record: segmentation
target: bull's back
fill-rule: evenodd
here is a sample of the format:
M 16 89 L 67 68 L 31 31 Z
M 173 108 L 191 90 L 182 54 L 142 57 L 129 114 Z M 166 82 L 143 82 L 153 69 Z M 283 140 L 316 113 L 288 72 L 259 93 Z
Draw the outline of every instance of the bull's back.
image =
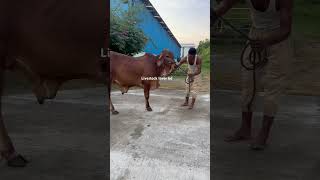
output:
M 106 16 L 108 8 L 106 2 L 98 0 L 86 1 L 78 1 L 66 0 L 62 1 L 52 0 L 27 0 L 29 1 L 17 2 L 13 1 L 10 3 L 11 11 L 14 13 L 10 21 L 11 25 L 10 27 L 11 31 L 9 43 L 9 56 L 12 58 L 18 58 L 24 62 L 37 73 L 44 76 L 64 76 L 72 78 L 72 76 L 84 76 L 92 75 L 99 70 L 100 51 L 104 46 L 105 37 L 103 32 L 106 21 Z

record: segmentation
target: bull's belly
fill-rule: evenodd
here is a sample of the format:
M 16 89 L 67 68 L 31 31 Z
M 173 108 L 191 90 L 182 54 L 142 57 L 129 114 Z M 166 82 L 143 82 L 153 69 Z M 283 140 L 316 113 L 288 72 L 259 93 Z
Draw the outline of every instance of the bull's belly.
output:
M 28 74 L 33 74 L 42 78 L 47 79 L 45 78 L 53 79 L 57 78 L 64 79 L 68 80 L 69 79 L 85 78 L 96 77 L 101 74 L 100 69 L 95 63 L 91 63 L 81 64 L 72 63 L 72 61 L 56 61 L 53 59 L 45 59 L 41 61 L 41 59 L 34 58 L 28 58 L 28 55 L 23 57 L 17 57 L 11 58 L 12 63 L 16 66 L 16 70 L 24 72 Z
M 121 78 L 117 78 L 113 80 L 113 82 L 120 86 L 125 87 L 132 87 L 136 86 L 139 87 L 143 87 L 143 85 L 141 79 L 131 79 Z
M 133 78 L 127 77 L 128 78 L 122 77 L 124 78 L 115 78 L 113 79 L 113 83 L 117 84 L 120 88 L 123 93 L 126 93 L 129 89 L 131 87 L 138 87 L 143 88 L 148 84 L 151 90 L 153 90 L 159 88 L 160 85 L 158 80 L 141 80 L 141 77 L 137 78 Z
M 104 45 L 105 39 L 104 35 L 105 13 L 105 2 L 96 0 L 88 2 L 79 2 L 75 8 L 73 1 L 59 1 L 33 0 L 20 3 L 12 3 L 17 10 L 12 23 L 12 37 L 9 43 L 8 52 L 10 57 L 19 59 L 37 74 L 49 77 L 66 77 L 71 79 L 75 77 L 83 78 L 99 74 L 101 69 L 98 62 L 101 58 L 101 49 Z

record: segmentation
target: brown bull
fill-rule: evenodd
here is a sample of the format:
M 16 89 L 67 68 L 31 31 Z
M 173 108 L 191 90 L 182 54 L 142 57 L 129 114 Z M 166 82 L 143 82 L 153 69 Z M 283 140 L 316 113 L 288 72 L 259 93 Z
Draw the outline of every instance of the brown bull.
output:
M 20 1 L 0 0 L 0 90 L 2 93 L 3 87 L 3 77 L 5 69 L 10 67 L 11 70 L 22 71 L 25 75 L 33 84 L 33 91 L 38 99 L 39 103 L 43 103 L 45 99 L 54 98 L 59 88 L 63 82 L 73 79 L 88 79 L 102 81 L 107 84 L 105 77 L 107 70 L 102 70 L 102 63 L 107 60 L 101 57 L 101 48 L 107 48 L 108 42 L 107 36 L 108 32 L 109 1 L 93 0 L 89 1 L 55 0 L 26 0 Z M 16 152 L 12 142 L 9 137 L 3 121 L 1 107 L 0 110 L 0 150 L 1 156 L 8 160 L 8 166 L 25 166 L 27 162 L 23 157 Z
M 175 64 L 174 57 L 173 53 L 167 50 L 163 50 L 161 54 L 158 56 L 146 53 L 144 56 L 135 58 L 135 57 L 128 56 L 118 53 L 114 52 L 110 52 L 110 82 L 117 84 L 120 88 L 122 94 L 128 92 L 129 88 L 134 86 L 143 87 L 144 91 L 146 111 L 153 111 L 149 104 L 149 90 L 155 89 L 159 87 L 159 80 L 155 78 L 168 75 L 175 69 Z M 109 93 L 110 105 L 110 109 L 113 114 L 118 114 L 113 105 Z

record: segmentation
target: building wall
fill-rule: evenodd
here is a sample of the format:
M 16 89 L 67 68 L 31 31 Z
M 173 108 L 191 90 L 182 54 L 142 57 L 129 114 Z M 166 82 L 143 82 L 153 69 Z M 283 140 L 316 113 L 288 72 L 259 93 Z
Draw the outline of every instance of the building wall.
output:
M 149 11 L 149 10 L 144 7 L 143 6 L 143 11 L 142 11 L 140 16 L 142 21 L 138 24 L 138 26 L 145 34 L 148 38 L 148 41 L 144 49 L 144 52 L 155 54 L 160 54 L 163 49 L 168 49 L 174 53 L 175 58 L 180 58 L 181 53 L 181 49 L 177 43 L 174 40 L 161 25 L 153 16 Z M 111 0 L 111 7 L 113 8 L 117 5 L 118 5 L 119 0 Z M 141 4 L 141 1 L 138 0 L 134 0 L 134 4 L 137 5 Z M 120 7 L 125 10 L 129 7 L 121 5 L 123 6 Z
M 182 48 L 181 46 L 181 57 L 185 57 L 187 55 L 190 48 L 195 48 L 197 47 L 193 44 L 181 44 Z

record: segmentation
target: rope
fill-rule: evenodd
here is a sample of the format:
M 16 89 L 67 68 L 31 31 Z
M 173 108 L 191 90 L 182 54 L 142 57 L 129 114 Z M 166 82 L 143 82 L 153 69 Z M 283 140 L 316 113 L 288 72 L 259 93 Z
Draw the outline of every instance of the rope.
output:
M 251 98 L 248 104 L 247 105 L 248 111 L 250 111 L 256 94 L 256 69 L 262 68 L 263 67 L 267 64 L 268 60 L 266 55 L 267 53 L 266 49 L 264 49 L 260 52 L 253 51 L 252 49 L 250 50 L 249 55 L 249 65 L 246 65 L 244 61 L 244 55 L 250 45 L 250 42 L 250 41 L 254 40 L 252 39 L 246 34 L 241 31 L 231 24 L 230 22 L 223 18 L 219 16 L 218 15 L 218 19 L 220 19 L 224 24 L 228 25 L 232 29 L 239 34 L 244 38 L 249 41 L 249 42 L 247 42 L 243 49 L 241 53 L 240 60 L 241 66 L 248 71 L 252 71 L 253 85 L 253 89 Z
M 191 87 L 191 83 L 195 81 L 194 80 L 193 78 L 188 78 L 188 75 L 185 79 L 185 83 L 188 84 L 188 91 L 190 94 Z M 177 66 L 177 69 L 175 71 L 170 73 L 171 75 L 173 73 L 178 69 L 182 71 L 184 74 L 188 74 L 188 70 L 185 70 L 180 67 L 182 66 Z
M 190 78 L 190 77 L 188 78 L 188 76 L 186 77 L 186 79 L 185 79 L 185 83 L 187 83 L 188 84 L 188 95 L 190 95 L 190 92 L 191 92 L 191 83 L 194 82 L 194 79 L 193 78 Z M 187 80 L 188 79 L 188 80 Z

